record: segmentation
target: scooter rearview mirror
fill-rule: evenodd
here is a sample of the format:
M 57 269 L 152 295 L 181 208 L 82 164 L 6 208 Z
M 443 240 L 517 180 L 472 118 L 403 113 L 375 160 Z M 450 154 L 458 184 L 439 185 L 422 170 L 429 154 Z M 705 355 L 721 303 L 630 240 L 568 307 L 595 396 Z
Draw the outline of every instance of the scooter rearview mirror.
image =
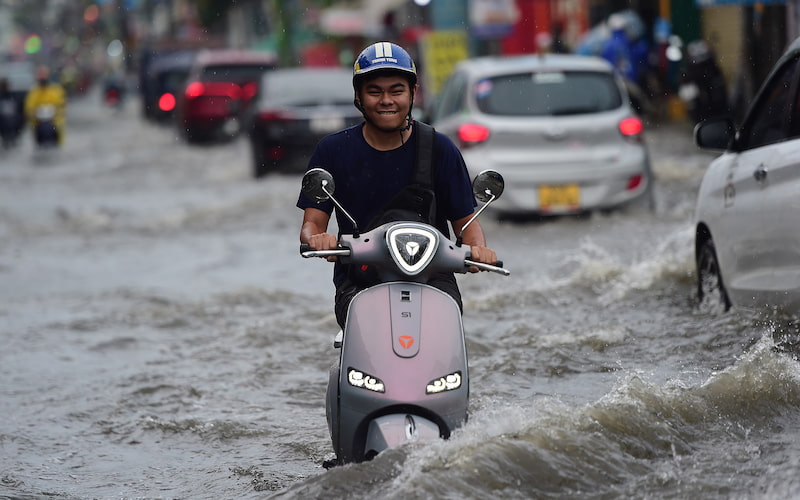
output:
M 318 203 L 328 200 L 335 190 L 335 184 L 332 175 L 327 171 L 322 168 L 316 167 L 306 172 L 302 179 L 301 189 L 304 195 Z
M 304 195 L 318 203 L 329 200 L 349 219 L 353 226 L 353 237 L 358 238 L 360 233 L 358 226 L 355 220 L 339 203 L 333 195 L 335 188 L 335 184 L 332 175 L 327 171 L 320 167 L 315 167 L 308 170 L 302 179 L 301 190 Z
M 463 243 L 463 232 L 484 210 L 489 204 L 499 198 L 504 189 L 504 180 L 502 176 L 499 172 L 492 170 L 484 170 L 477 175 L 473 181 L 473 192 L 477 200 L 485 204 L 462 226 L 461 234 L 457 237 L 456 244 L 459 248 Z
M 499 172 L 492 170 L 486 170 L 479 173 L 475 178 L 473 182 L 473 192 L 477 200 L 483 203 L 489 202 L 500 197 L 504 189 L 504 180 L 502 176 Z

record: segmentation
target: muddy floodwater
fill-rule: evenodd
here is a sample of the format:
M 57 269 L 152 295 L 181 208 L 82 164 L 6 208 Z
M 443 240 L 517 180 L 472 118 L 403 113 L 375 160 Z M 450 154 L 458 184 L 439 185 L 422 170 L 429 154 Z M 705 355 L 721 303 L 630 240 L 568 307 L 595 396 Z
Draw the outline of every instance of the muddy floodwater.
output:
M 335 356 L 330 263 L 298 257 L 299 211 L 295 207 L 300 175 L 278 174 L 251 180 L 248 141 L 188 146 L 172 128 L 142 121 L 137 101 L 118 112 L 102 107 L 98 95 L 70 103 L 67 141 L 59 151 L 35 151 L 29 137 L 0 158 L 0 498 L 178 498 L 182 499 L 337 498 L 457 499 L 788 498 L 800 496 L 800 365 L 796 359 L 797 329 L 792 319 L 696 305 L 692 218 L 696 190 L 711 155 L 694 150 L 688 125 L 651 125 L 648 132 L 657 179 L 655 212 L 612 213 L 541 221 L 482 220 L 491 244 L 513 275 L 459 275 L 464 300 L 471 397 L 469 422 L 447 440 L 392 449 L 368 463 L 323 470 L 322 461 L 333 457 L 325 420 L 324 399 L 327 370 Z

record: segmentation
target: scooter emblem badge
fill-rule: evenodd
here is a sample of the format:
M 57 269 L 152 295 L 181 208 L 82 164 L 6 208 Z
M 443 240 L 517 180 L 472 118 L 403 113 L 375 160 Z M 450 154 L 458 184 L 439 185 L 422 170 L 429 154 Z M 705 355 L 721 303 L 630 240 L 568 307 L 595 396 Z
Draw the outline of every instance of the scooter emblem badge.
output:
M 407 335 L 403 335 L 398 338 L 399 342 L 403 348 L 408 349 L 413 345 L 414 341 L 414 337 Z
M 408 232 L 396 235 L 399 250 L 401 251 L 401 258 L 409 265 L 415 265 L 423 256 L 423 254 L 430 244 L 430 239 L 427 235 Z

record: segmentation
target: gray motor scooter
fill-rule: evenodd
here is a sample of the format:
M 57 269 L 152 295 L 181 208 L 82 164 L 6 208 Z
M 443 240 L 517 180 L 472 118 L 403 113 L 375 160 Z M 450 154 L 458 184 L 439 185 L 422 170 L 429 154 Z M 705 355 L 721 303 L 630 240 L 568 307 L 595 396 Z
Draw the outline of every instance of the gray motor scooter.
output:
M 335 339 L 334 346 L 341 349 L 338 373 L 332 378 L 327 405 L 333 442 L 338 464 L 368 460 L 387 448 L 416 440 L 446 438 L 467 419 L 469 387 L 468 367 L 461 313 L 458 305 L 450 295 L 426 283 L 433 272 L 465 273 L 472 266 L 505 275 L 511 274 L 502 265 L 492 266 L 471 261 L 469 247 L 462 247 L 460 241 L 452 242 L 434 227 L 419 222 L 388 222 L 364 234 L 341 235 L 337 250 L 311 251 L 306 244 L 301 246 L 301 255 L 306 258 L 336 256 L 345 264 L 371 265 L 378 270 L 382 283 L 361 291 L 351 301 L 344 330 Z M 333 196 L 335 187 L 331 174 L 319 167 L 308 171 L 302 180 L 303 191 L 309 198 L 321 201 L 329 199 L 357 226 L 354 220 Z M 503 192 L 503 177 L 495 171 L 485 171 L 476 176 L 473 186 L 476 198 L 485 203 L 464 228 Z

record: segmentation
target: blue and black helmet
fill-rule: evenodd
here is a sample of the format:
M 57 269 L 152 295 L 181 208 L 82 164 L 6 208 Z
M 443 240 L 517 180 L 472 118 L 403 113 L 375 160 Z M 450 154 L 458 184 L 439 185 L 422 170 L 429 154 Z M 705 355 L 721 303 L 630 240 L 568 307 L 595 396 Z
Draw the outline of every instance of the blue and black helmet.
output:
M 363 50 L 355 60 L 353 74 L 353 86 L 357 90 L 361 81 L 365 76 L 375 72 L 398 73 L 403 74 L 408 77 L 411 87 L 417 84 L 417 73 L 415 64 L 408 52 L 401 47 L 391 42 L 376 42 Z

